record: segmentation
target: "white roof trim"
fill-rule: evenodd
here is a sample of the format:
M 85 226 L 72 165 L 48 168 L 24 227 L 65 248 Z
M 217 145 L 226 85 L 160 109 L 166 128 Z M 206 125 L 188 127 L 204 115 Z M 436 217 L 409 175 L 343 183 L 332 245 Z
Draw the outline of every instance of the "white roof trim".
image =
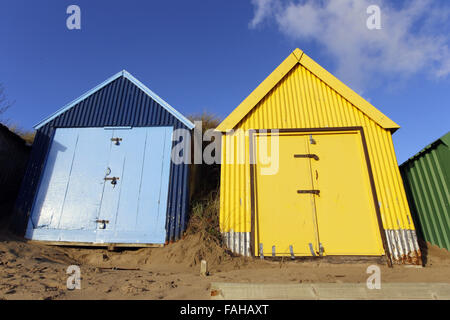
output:
M 82 95 L 54 113 L 34 126 L 34 129 L 38 130 L 40 128 L 57 117 L 88 97 L 101 89 L 118 78 L 122 76 L 126 78 L 148 95 L 150 97 L 158 103 L 165 109 L 184 124 L 190 129 L 194 129 L 195 125 L 175 109 L 156 94 L 125 70 L 119 72 L 105 81 Z

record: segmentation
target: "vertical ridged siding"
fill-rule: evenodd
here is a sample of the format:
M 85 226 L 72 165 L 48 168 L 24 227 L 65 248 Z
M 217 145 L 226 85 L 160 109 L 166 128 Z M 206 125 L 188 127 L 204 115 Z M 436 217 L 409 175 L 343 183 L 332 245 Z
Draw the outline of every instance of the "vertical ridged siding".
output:
M 450 250 L 450 148 L 440 139 L 400 166 L 413 217 L 420 236 L 426 241 L 445 249 Z M 450 141 L 450 132 L 445 137 Z
M 377 192 L 384 230 L 415 230 L 409 209 L 392 142 L 391 132 L 381 127 L 308 70 L 298 63 L 241 121 L 233 130 L 246 132 L 250 129 L 274 129 L 344 127 L 360 126 L 364 129 Z M 224 134 L 222 140 L 223 158 L 221 176 L 221 232 L 251 232 L 250 166 L 248 161 L 243 164 L 236 165 L 226 164 L 227 157 L 232 158 L 237 161 L 238 144 L 234 143 L 237 139 L 235 134 Z M 409 255 L 419 250 L 416 240 L 398 238 L 389 250 L 396 260 L 404 260 Z M 249 140 L 246 134 L 243 150 L 247 159 L 249 151 Z
M 117 126 L 145 127 L 158 126 L 171 126 L 175 129 L 188 129 L 186 126 L 126 78 L 120 77 L 100 90 L 94 93 L 76 105 L 37 130 L 27 169 L 16 204 L 16 220 L 14 226 L 17 233 L 23 233 L 29 216 L 39 180 L 55 128 L 62 127 L 94 127 Z M 176 164 L 172 162 L 170 175 L 166 225 L 167 241 L 175 241 L 181 237 L 186 228 L 189 190 L 189 164 Z

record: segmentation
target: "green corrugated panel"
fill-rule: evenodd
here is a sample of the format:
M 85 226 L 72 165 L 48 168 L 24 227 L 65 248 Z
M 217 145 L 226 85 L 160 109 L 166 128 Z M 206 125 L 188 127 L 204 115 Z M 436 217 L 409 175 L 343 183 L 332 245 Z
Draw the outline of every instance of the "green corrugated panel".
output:
M 408 199 L 415 224 L 420 236 L 427 241 L 442 248 L 450 249 L 450 155 L 450 132 L 426 147 L 421 151 L 401 165 L 400 168 L 407 193 Z

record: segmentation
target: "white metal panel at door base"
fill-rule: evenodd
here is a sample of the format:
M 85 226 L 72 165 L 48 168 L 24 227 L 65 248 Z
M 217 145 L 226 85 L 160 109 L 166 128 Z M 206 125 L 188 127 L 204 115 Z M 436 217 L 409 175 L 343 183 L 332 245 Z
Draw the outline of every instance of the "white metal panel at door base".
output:
M 62 128 L 56 129 L 45 165 L 27 227 L 26 238 L 34 240 L 49 241 L 95 243 L 164 243 L 166 236 L 165 226 L 170 173 L 170 162 L 173 127 L 151 127 L 151 128 Z

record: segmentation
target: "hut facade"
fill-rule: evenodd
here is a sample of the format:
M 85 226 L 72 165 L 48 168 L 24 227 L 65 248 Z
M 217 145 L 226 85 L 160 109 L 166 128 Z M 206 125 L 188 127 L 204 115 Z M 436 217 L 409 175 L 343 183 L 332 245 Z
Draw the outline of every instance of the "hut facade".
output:
M 174 163 L 171 159 L 172 146 L 178 142 L 173 137 L 175 129 L 186 129 L 188 133 L 195 126 L 177 111 L 129 73 L 123 70 L 34 126 L 37 131 L 28 166 L 16 205 L 16 231 L 26 230 L 25 237 L 34 240 L 63 243 L 135 245 L 161 244 L 179 239 L 186 227 L 189 193 L 189 163 Z
M 220 200 L 220 228 L 231 251 L 248 256 L 386 256 L 388 263 L 420 263 L 420 252 L 393 146 L 392 135 L 399 126 L 319 65 L 303 52 L 296 48 L 216 129 L 222 132 L 222 154 Z
M 419 236 L 424 240 L 445 249 L 450 250 L 450 131 L 448 133 L 427 146 L 422 150 L 402 164 L 400 167 L 414 221 L 418 230 Z

